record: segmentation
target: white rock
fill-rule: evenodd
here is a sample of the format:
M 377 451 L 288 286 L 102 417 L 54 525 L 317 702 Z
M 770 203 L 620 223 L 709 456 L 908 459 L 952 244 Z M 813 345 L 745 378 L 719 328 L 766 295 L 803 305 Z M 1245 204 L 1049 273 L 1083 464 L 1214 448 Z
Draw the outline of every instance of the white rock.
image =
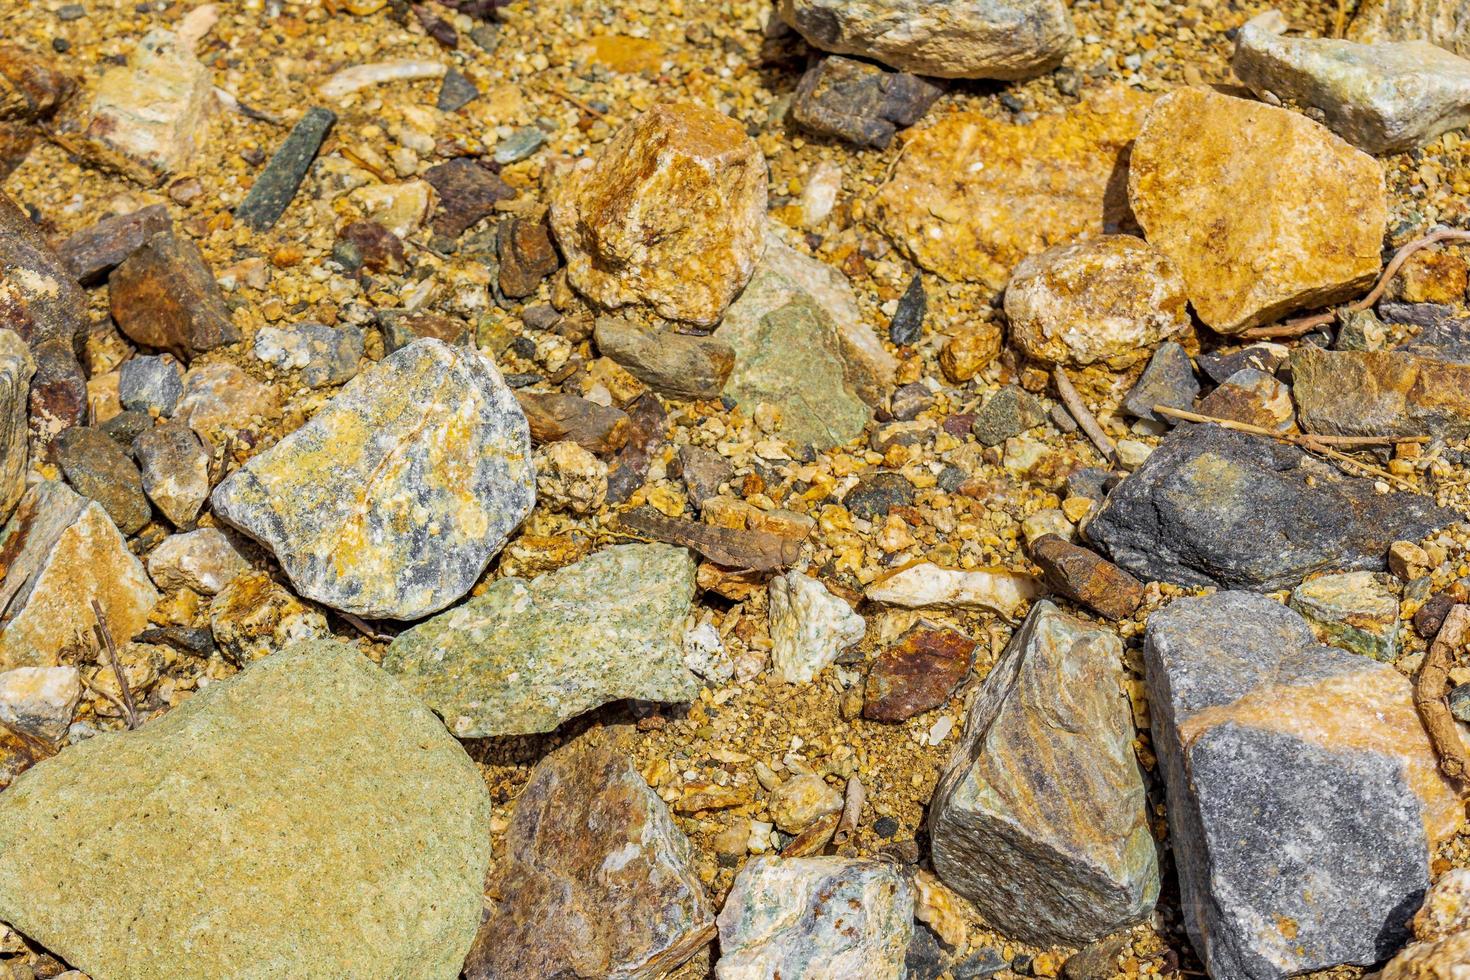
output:
M 821 161 L 813 167 L 803 188 L 800 200 L 803 224 L 809 228 L 820 224 L 833 210 L 840 190 L 843 174 L 841 166 L 830 161 Z
M 908 608 L 940 607 L 982 608 L 1011 616 L 1027 601 L 1039 593 L 1041 585 L 1035 577 L 999 568 L 967 570 L 945 568 L 928 562 L 923 562 L 897 571 L 875 581 L 866 589 L 866 596 L 871 601 Z
M 374 184 L 361 187 L 348 194 L 349 201 L 361 209 L 368 218 L 379 223 L 399 238 L 406 238 L 420 227 L 433 209 L 437 196 L 432 186 L 425 180 L 414 180 L 391 184 Z
M 238 575 L 248 570 L 250 566 L 226 535 L 217 528 L 202 528 L 187 533 L 171 535 L 158 544 L 146 561 L 149 575 L 159 587 L 167 591 L 185 587 L 205 595 L 215 595 Z
M 713 683 L 722 684 L 730 680 L 734 674 L 734 665 L 723 644 L 721 636 L 712 624 L 705 622 L 687 631 L 683 638 L 683 657 L 686 667 L 702 678 Z
M 80 675 L 76 666 L 22 667 L 0 673 L 0 723 L 29 735 L 56 743 L 66 734 L 81 693 Z
M 844 600 L 832 595 L 819 581 L 799 571 L 791 571 L 772 579 L 769 585 L 769 630 L 772 641 L 772 659 L 778 677 L 788 683 L 808 683 L 845 649 L 863 638 L 866 627 L 864 619 L 853 611 Z
M 318 87 L 318 92 L 325 98 L 341 98 L 362 88 L 393 81 L 408 81 L 444 77 L 447 67 L 441 63 L 422 60 L 402 59 L 354 66 L 338 71 Z

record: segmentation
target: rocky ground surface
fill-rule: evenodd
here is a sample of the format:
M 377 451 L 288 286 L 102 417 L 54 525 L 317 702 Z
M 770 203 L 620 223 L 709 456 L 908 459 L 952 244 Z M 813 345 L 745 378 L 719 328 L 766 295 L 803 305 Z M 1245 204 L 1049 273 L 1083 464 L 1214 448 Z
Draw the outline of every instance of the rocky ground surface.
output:
M 0 980 L 160 977 L 785 978 L 1431 977 L 1470 969 L 1470 781 L 1470 454 L 1470 6 L 1463 0 L 1383 0 L 1279 7 L 1158 0 L 643 0 L 613 5 L 560 0 L 264 0 L 191 6 L 166 0 L 0 1 Z

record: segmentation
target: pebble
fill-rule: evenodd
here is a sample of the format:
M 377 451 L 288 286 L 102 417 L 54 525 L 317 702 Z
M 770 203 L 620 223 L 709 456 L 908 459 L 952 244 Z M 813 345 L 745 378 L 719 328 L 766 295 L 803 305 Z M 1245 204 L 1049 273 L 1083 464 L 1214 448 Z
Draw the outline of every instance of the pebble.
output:
M 772 644 L 772 662 L 777 678 L 788 684 L 809 684 L 820 671 L 835 660 L 845 649 L 862 640 L 867 624 L 842 598 L 832 595 L 821 582 L 799 571 L 791 571 L 772 578 L 768 586 L 769 631 Z
M 438 205 L 430 222 L 435 234 L 454 240 L 492 213 L 497 202 L 515 197 L 515 192 L 493 171 L 469 158 L 462 157 L 431 167 L 422 176 L 438 194 Z
M 897 131 L 917 123 L 944 91 L 939 85 L 912 74 L 888 72 L 878 66 L 847 58 L 833 56 L 824 58 L 806 71 L 798 84 L 790 112 L 792 120 L 800 127 L 816 135 L 840 140 L 862 148 L 885 149 Z M 808 224 L 817 223 L 808 215 Z
M 1198 402 L 1194 410 L 1206 416 L 1242 422 L 1253 426 L 1283 433 L 1293 431 L 1296 426 L 1296 413 L 1291 390 L 1272 375 L 1248 366 L 1232 374 L 1213 391 Z
M 831 161 L 821 161 L 812 168 L 803 187 L 800 202 L 804 224 L 809 228 L 818 225 L 832 213 L 841 189 L 843 174 L 842 167 Z
M 698 684 L 683 664 L 680 639 L 694 593 L 694 564 L 683 548 L 639 544 L 608 547 L 588 558 L 530 580 L 507 576 L 495 580 L 482 594 L 397 636 L 384 656 L 384 668 L 436 710 L 459 738 L 550 732 L 567 719 L 619 698 L 685 703 L 698 695 Z
M 645 303 L 663 317 L 712 327 L 750 279 L 764 250 L 767 168 L 759 147 L 730 117 L 696 104 L 677 103 L 654 106 L 619 131 L 605 146 L 593 165 L 569 172 L 551 201 L 551 223 L 567 264 L 569 282 L 597 305 L 609 308 Z
M 214 684 L 139 731 L 94 736 L 30 771 L 0 798 L 0 842 L 13 860 L 0 870 L 0 917 L 92 977 L 137 975 L 137 943 L 147 943 L 148 969 L 164 975 L 239 976 L 269 965 L 289 975 L 455 976 L 479 924 L 482 888 L 490 857 L 488 793 L 475 765 L 435 717 L 350 645 L 329 641 L 295 645 L 231 679 Z M 323 854 L 353 855 L 350 861 L 307 860 Z M 412 760 L 412 766 L 384 766 L 385 759 Z M 45 882 L 34 881 L 37 868 L 49 869 Z
M 551 238 L 551 229 L 544 216 L 534 220 L 513 215 L 502 222 L 498 230 L 499 284 L 501 292 L 513 299 L 524 298 L 534 293 L 542 280 L 560 268 L 560 260 Z
M 631 431 L 629 416 L 623 410 L 599 404 L 581 397 L 561 392 L 536 392 L 521 390 L 514 393 L 526 417 L 531 437 L 539 445 L 569 439 L 593 453 L 604 455 L 615 452 L 627 444 Z
M 1298 309 L 1323 306 L 1358 295 L 1377 279 L 1387 212 L 1383 171 L 1378 163 L 1303 115 L 1200 88 L 1171 91 L 1153 105 L 1132 149 L 1128 173 L 1129 201 L 1149 243 L 1168 255 L 1181 270 L 1195 314 L 1218 333 L 1233 334 L 1271 322 Z
M 1384 967 L 1380 975 L 1381 980 L 1418 980 L 1440 976 L 1452 976 L 1470 960 L 1470 924 L 1466 914 L 1470 906 L 1470 873 L 1460 867 L 1449 871 L 1428 890 L 1422 906 L 1413 919 L 1414 940 Z
M 915 626 L 875 659 L 866 679 L 862 711 L 863 717 L 877 721 L 900 722 L 943 705 L 969 675 L 976 648 L 975 640 L 955 630 Z
M 1000 353 L 1003 341 L 1003 333 L 999 326 L 989 321 L 961 326 L 948 338 L 940 352 L 939 363 L 944 377 L 955 384 L 960 384 L 970 381 L 988 366 Z
M 34 371 L 34 365 L 27 346 L 20 336 L 10 330 L 0 329 L 0 519 L 7 519 L 25 491 L 29 458 L 28 419 L 29 415 L 27 407 L 29 383 Z
M 138 436 L 132 448 L 142 470 L 142 487 L 152 501 L 177 528 L 192 526 L 211 491 L 210 472 L 211 454 L 187 423 L 176 420 L 167 424 L 151 428 Z
M 766 805 L 775 826 L 786 833 L 799 834 L 824 816 L 840 813 L 843 808 L 843 794 L 815 773 L 793 775 L 771 792 Z
M 113 439 L 96 428 L 79 426 L 65 430 L 59 435 L 55 443 L 57 461 L 70 484 L 82 495 L 98 502 L 125 535 L 134 534 L 149 522 L 151 512 L 138 468 Z
M 442 112 L 456 112 L 481 95 L 480 90 L 461 72 L 451 67 L 444 76 L 436 100 L 436 108 Z
M 964 608 L 987 609 L 1009 617 L 1040 592 L 1040 583 L 1032 576 L 1003 569 L 983 569 L 967 570 L 947 568 L 928 562 L 921 562 L 882 576 L 869 585 L 865 594 L 870 601 L 907 608 Z
M 1290 361 L 1294 384 L 1292 392 L 1299 410 L 1301 427 L 1307 432 L 1346 435 L 1409 436 L 1426 435 L 1457 442 L 1470 435 L 1470 365 L 1453 364 L 1399 351 L 1329 351 L 1305 345 L 1292 351 Z
M 971 430 L 982 446 L 996 446 L 1045 422 L 1047 418 L 1046 408 L 1039 399 L 1017 386 L 1008 385 L 989 397 L 977 413 L 971 425 Z
M 711 623 L 707 622 L 685 632 L 682 640 L 684 665 L 691 671 L 703 679 L 717 685 L 727 683 L 734 675 L 734 662 L 726 651 L 720 634 Z
M 1028 356 L 1044 363 L 1082 366 L 1100 362 L 1117 371 L 1148 356 L 1161 342 L 1189 326 L 1185 283 L 1171 259 L 1135 236 L 1109 235 L 1089 241 L 1053 247 L 1020 262 L 1006 287 L 1004 304 L 1012 341 Z
M 344 384 L 357 375 L 364 353 L 365 343 L 363 331 L 359 327 L 348 325 L 334 327 L 312 322 L 305 322 L 282 328 L 263 326 L 255 335 L 253 353 L 257 359 L 283 370 L 299 370 L 303 383 L 312 388 Z
M 168 417 L 173 414 L 183 393 L 184 370 L 177 359 L 169 354 L 155 356 L 143 355 L 133 357 L 123 362 L 119 370 L 119 399 L 124 410 L 148 412 L 161 417 Z
M 923 322 L 927 311 L 927 300 L 921 275 L 915 274 L 899 301 L 889 325 L 889 338 L 897 346 L 912 345 L 918 341 L 921 335 Z
M 966 737 L 941 776 L 929 809 L 934 868 L 943 882 L 975 903 L 985 920 L 1005 933 L 1039 945 L 1080 945 L 1143 919 L 1153 908 L 1159 894 L 1159 869 L 1142 774 L 1133 752 L 1134 731 L 1129 703 L 1123 692 L 1122 644 L 1115 634 L 1064 614 L 1045 599 L 1036 603 L 974 700 L 965 727 Z
M 1222 384 L 1239 371 L 1252 368 L 1267 374 L 1276 374 L 1288 361 L 1291 351 L 1280 344 L 1265 342 L 1234 349 L 1221 349 L 1208 353 L 1200 353 L 1197 358 L 1199 368 L 1208 379 L 1218 384 Z
M 321 613 L 301 602 L 264 572 L 246 571 L 231 577 L 216 594 L 209 607 L 210 633 L 224 658 L 238 667 L 243 667 L 294 644 L 331 637 L 327 622 Z
M 324 107 L 312 107 L 304 113 L 262 171 L 257 175 L 246 196 L 234 211 L 236 220 L 255 231 L 262 231 L 273 227 L 288 207 L 337 118 L 336 114 Z
M 130 212 L 109 216 L 71 235 L 58 247 L 57 252 L 65 267 L 79 283 L 90 285 L 102 280 L 113 269 L 124 261 L 154 235 L 169 230 L 171 223 L 166 205 L 155 204 Z
M 537 449 L 534 457 L 537 500 L 550 510 L 582 514 L 594 512 L 606 502 L 608 488 L 608 465 L 572 440 L 551 442 Z
M 232 474 L 213 491 L 214 513 L 273 551 L 298 593 L 330 607 L 370 618 L 417 619 L 443 608 L 465 595 L 534 504 L 534 474 L 526 420 L 493 364 L 475 352 L 423 339 L 391 354 L 352 381 L 303 426 Z
M 437 339 L 453 346 L 468 346 L 471 342 L 471 331 L 463 321 L 431 313 L 411 313 L 401 310 L 381 310 L 378 314 L 378 324 L 381 331 L 386 352 L 391 353 L 419 339 L 428 338 Z
M 665 331 L 654 334 L 621 317 L 605 316 L 596 319 L 594 338 L 598 351 L 624 368 L 635 377 L 666 398 L 690 400 L 719 398 L 735 364 L 735 351 L 724 341 L 711 337 L 698 337 Z
M 1388 584 L 1393 581 L 1383 574 L 1359 571 L 1324 575 L 1303 583 L 1292 592 L 1289 606 L 1303 616 L 1321 642 L 1385 662 L 1393 662 L 1398 654 L 1399 600 Z
M 240 335 L 218 286 L 194 241 L 168 230 L 153 235 L 112 271 L 108 279 L 110 310 L 119 329 L 133 341 L 146 347 L 169 351 L 186 362 L 198 354 L 240 341 Z
M 147 570 L 154 583 L 167 592 L 187 588 L 203 595 L 216 595 L 236 577 L 250 570 L 249 564 L 223 532 L 211 527 L 173 535 L 163 539 L 147 557 Z
M 1187 352 L 1177 343 L 1171 341 L 1163 344 L 1155 351 L 1145 369 L 1122 403 L 1122 408 L 1134 417 L 1173 425 L 1177 420 L 1153 412 L 1158 404 L 1191 412 L 1200 391 L 1200 386 Z
M 0 673 L 0 723 L 31 737 L 54 743 L 61 741 L 69 728 L 82 692 L 79 670 L 73 666 L 20 667 Z
M 1119 620 L 1131 617 L 1143 600 L 1143 585 L 1134 577 L 1090 550 L 1070 542 L 1055 534 L 1047 534 L 1038 538 L 1031 548 L 1032 559 L 1041 569 L 1048 583 L 1062 596 L 1087 607 L 1108 619 Z
M 679 465 L 679 475 L 686 488 L 687 495 L 695 507 L 702 507 L 705 501 L 719 494 L 722 486 L 734 476 L 734 467 L 730 462 L 712 451 L 692 446 L 680 448 L 678 459 Z
M 508 137 L 497 143 L 493 155 L 494 162 L 503 166 L 527 159 L 541 149 L 547 142 L 546 136 L 539 128 L 532 126 L 519 128 Z
M 657 977 L 676 969 L 715 936 L 714 912 L 698 874 L 691 845 L 663 803 L 624 755 L 581 738 L 543 758 L 516 800 L 504 846 L 486 890 L 495 898 L 464 967 L 465 980 L 539 980 L 551 976 Z
M 1405 912 L 1429 884 L 1429 859 L 1438 843 L 1456 832 L 1464 817 L 1453 788 L 1437 772 L 1434 752 L 1413 705 L 1410 680 L 1385 664 L 1319 644 L 1303 619 L 1263 596 L 1224 591 L 1204 598 L 1181 598 L 1151 616 L 1143 649 L 1154 745 L 1164 775 L 1186 928 L 1210 975 L 1278 977 L 1345 964 L 1374 964 L 1391 955 L 1405 937 Z
M 424 224 L 435 206 L 436 192 L 431 183 L 423 178 L 395 183 L 373 184 L 357 188 L 349 193 L 348 198 L 367 218 L 380 224 L 399 239 L 407 238 Z
M 887 516 L 893 507 L 912 507 L 915 502 L 915 488 L 900 472 L 882 471 L 861 479 L 843 498 L 843 505 L 855 516 L 871 521 Z

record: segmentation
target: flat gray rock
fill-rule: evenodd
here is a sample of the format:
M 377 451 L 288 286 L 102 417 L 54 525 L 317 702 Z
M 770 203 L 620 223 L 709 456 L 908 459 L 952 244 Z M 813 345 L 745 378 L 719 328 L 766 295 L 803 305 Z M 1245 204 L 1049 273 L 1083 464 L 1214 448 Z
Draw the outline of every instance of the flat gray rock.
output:
M 211 495 L 215 513 L 273 551 L 298 593 L 331 607 L 370 618 L 416 619 L 442 609 L 466 594 L 535 502 L 529 430 L 523 412 L 492 363 L 474 351 L 426 338 L 398 350 L 348 384 L 305 425 L 231 475 Z

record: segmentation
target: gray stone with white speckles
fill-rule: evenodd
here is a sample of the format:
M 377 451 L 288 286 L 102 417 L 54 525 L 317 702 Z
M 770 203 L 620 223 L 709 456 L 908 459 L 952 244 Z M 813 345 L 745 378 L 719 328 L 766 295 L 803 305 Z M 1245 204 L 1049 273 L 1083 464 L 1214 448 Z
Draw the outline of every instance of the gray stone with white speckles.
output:
M 178 360 L 170 355 L 138 356 L 123 362 L 119 370 L 119 398 L 125 410 L 155 411 L 164 418 L 172 415 L 183 392 L 183 369 Z

